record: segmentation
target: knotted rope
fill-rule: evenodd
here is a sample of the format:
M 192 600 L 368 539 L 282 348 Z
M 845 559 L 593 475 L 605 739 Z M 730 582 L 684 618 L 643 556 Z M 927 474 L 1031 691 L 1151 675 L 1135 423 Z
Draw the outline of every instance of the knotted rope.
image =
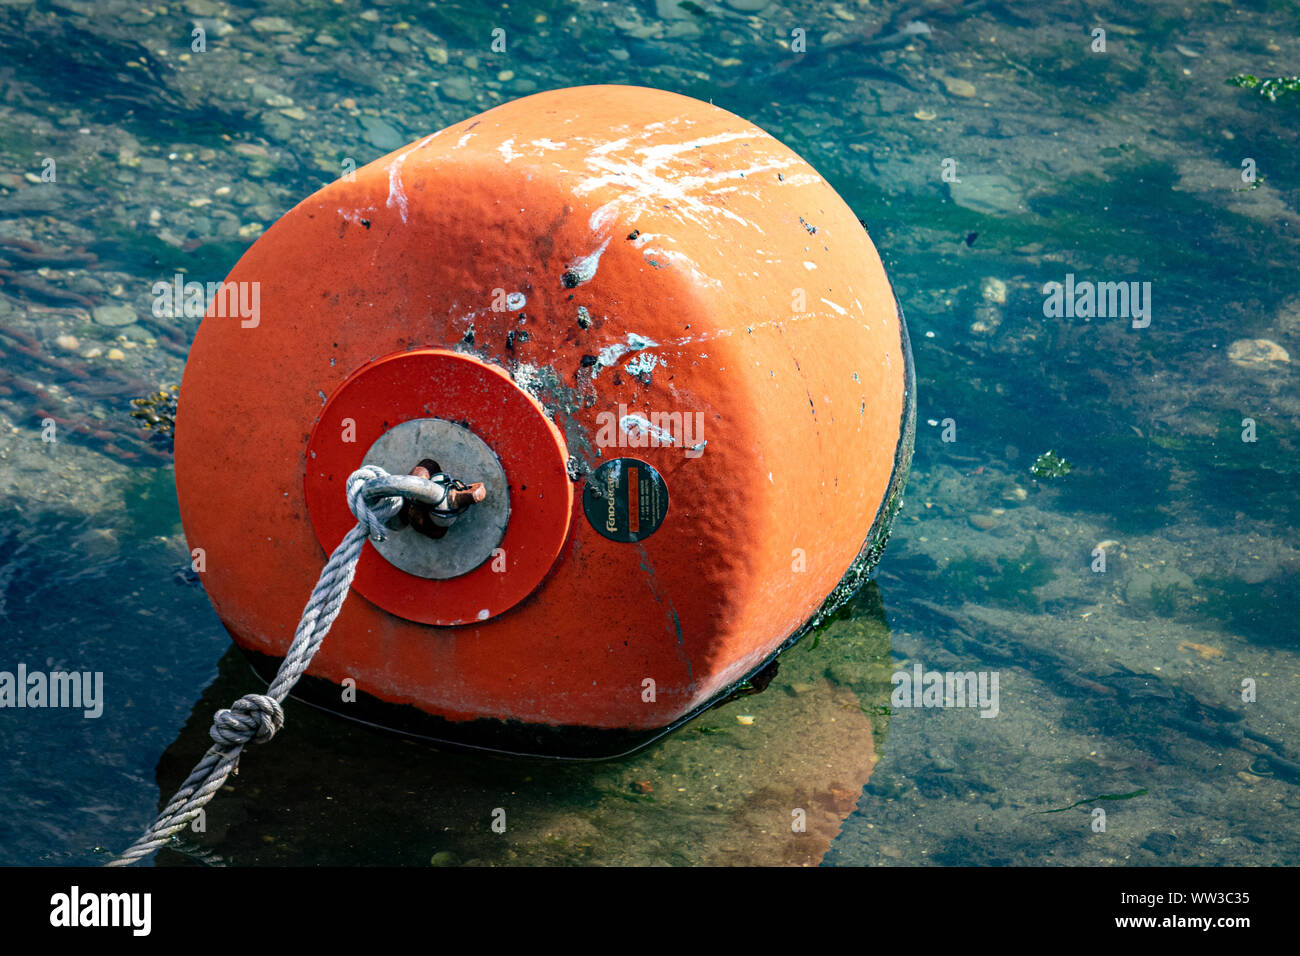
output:
M 214 742 L 155 822 L 132 846 L 106 865 L 125 866 L 153 853 L 192 822 L 235 770 L 244 747 L 248 742 L 266 743 L 284 726 L 284 715 L 281 705 L 310 664 L 347 597 L 365 541 L 384 541 L 387 521 L 401 510 L 404 498 L 440 507 L 448 496 L 446 475 L 434 479 L 392 475 L 377 466 L 364 466 L 353 473 L 346 482 L 347 503 L 357 522 L 329 557 L 307 603 L 291 645 L 266 694 L 248 694 L 216 713 L 210 735 Z

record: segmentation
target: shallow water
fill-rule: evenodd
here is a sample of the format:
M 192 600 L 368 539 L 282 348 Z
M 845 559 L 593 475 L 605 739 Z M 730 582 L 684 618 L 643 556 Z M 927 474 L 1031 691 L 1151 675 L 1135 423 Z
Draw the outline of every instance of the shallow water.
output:
M 161 853 L 159 863 L 448 863 L 1275 864 L 1294 862 L 1300 804 L 1297 442 L 1300 414 L 1291 357 L 1300 346 L 1298 93 L 1272 102 L 1225 79 L 1300 73 L 1299 17 L 1288 3 L 768 3 L 517 3 L 498 13 L 471 4 L 140 4 L 3 0 L 0 28 L 0 668 L 102 670 L 105 712 L 0 710 L 0 863 L 94 863 L 131 842 L 204 747 L 212 709 L 258 688 L 185 567 L 167 446 L 137 429 L 128 400 L 179 381 L 194 321 L 151 315 L 151 285 L 176 273 L 218 281 L 265 226 L 322 184 L 415 138 L 529 91 L 598 82 L 640 83 L 708 99 L 765 127 L 817 166 L 867 224 L 909 320 L 919 382 L 918 437 L 908 497 L 874 584 L 840 618 L 789 653 L 767 691 L 730 703 L 626 762 L 563 765 L 428 750 L 290 703 L 285 734 L 250 754 L 190 845 Z M 922 670 L 998 673 L 999 711 L 897 706 L 890 677 Z M 1045 316 L 1045 283 L 1150 282 L 1148 316 Z M 1073 466 L 1059 477 L 1035 477 L 1030 468 L 1050 449 Z M 789 806 L 807 810 L 806 840 L 788 834 Z M 799 59 L 776 42 L 805 29 L 809 52 Z M 57 418 L 61 440 L 42 442 L 43 418 Z M 506 834 L 489 829 L 495 808 L 509 808 Z M 490 52 L 495 28 L 506 30 L 508 54 Z M 207 52 L 191 52 L 194 27 L 203 27 Z M 894 37 L 914 19 L 930 31 Z

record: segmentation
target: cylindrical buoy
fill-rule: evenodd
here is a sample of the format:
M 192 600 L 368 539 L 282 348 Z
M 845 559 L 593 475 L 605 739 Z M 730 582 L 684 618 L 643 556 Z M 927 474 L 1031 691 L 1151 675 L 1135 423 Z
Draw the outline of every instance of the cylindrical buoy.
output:
M 398 474 L 441 472 L 464 483 L 455 516 L 410 504 L 383 543 L 365 545 L 349 600 L 295 695 L 364 721 L 455 744 L 554 756 L 614 756 L 645 744 L 733 691 L 862 583 L 882 550 L 910 463 L 915 414 L 910 350 L 903 319 L 875 249 L 853 212 L 812 167 L 763 130 L 724 110 L 671 92 L 602 85 L 542 93 L 506 104 L 428 136 L 328 185 L 284 215 L 239 260 L 201 323 L 184 374 L 175 435 L 177 491 L 189 546 L 204 552 L 203 582 L 221 620 L 260 673 L 269 677 L 286 651 L 325 557 L 355 523 L 344 497 L 345 479 L 364 463 Z

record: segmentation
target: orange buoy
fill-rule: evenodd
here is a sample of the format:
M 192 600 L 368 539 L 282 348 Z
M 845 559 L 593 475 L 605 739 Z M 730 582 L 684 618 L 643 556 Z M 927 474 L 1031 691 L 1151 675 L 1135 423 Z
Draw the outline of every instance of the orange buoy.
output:
M 814 168 L 764 131 L 720 108 L 664 91 L 604 85 L 554 91 L 511 102 L 426 137 L 327 186 L 288 212 L 249 249 L 227 278 L 225 290 L 255 289 L 256 316 L 225 315 L 220 296 L 198 329 L 184 377 L 176 431 L 176 478 L 189 547 L 204 550 L 204 585 L 222 621 L 261 674 L 270 677 L 286 649 L 326 556 L 354 524 L 343 483 L 363 463 L 397 473 L 441 471 L 477 489 L 453 522 L 410 511 L 382 544 L 366 544 L 349 599 L 295 695 L 373 724 L 456 744 L 556 756 L 614 756 L 646 743 L 731 693 L 864 581 L 884 545 L 910 463 L 914 416 L 913 376 L 906 328 L 875 248 L 853 213 Z

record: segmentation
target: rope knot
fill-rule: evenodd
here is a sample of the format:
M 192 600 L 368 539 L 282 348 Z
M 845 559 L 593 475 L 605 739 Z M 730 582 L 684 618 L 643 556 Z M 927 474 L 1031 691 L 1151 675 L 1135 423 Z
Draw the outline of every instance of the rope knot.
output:
M 366 492 L 368 483 L 378 479 L 390 478 L 389 473 L 377 466 L 364 465 L 349 476 L 346 485 L 346 497 L 349 508 L 364 529 L 368 537 L 377 542 L 385 541 L 387 532 L 386 522 L 402 509 L 403 499 L 399 496 L 378 497 L 372 501 L 367 500 Z
M 378 542 L 385 539 L 386 522 L 398 513 L 406 500 L 418 501 L 449 514 L 457 508 L 447 508 L 452 491 L 460 491 L 462 498 L 470 489 L 456 487 L 443 475 L 428 477 L 391 475 L 378 466 L 364 465 L 346 480 L 346 503 L 359 522 L 332 551 L 303 612 L 293 639 L 267 695 L 249 694 L 216 713 L 210 735 L 215 744 L 199 762 L 168 805 L 141 838 L 108 865 L 127 865 L 166 845 L 171 836 L 184 829 L 235 770 L 244 744 L 269 741 L 284 725 L 284 716 L 280 703 L 306 671 L 320 645 L 338 615 L 354 575 L 367 536 Z M 481 488 L 474 501 L 482 499 Z
M 252 741 L 264 743 L 283 727 L 284 715 L 279 702 L 266 695 L 248 694 L 238 700 L 228 709 L 222 709 L 216 713 L 210 735 L 216 744 L 223 747 L 240 747 Z

